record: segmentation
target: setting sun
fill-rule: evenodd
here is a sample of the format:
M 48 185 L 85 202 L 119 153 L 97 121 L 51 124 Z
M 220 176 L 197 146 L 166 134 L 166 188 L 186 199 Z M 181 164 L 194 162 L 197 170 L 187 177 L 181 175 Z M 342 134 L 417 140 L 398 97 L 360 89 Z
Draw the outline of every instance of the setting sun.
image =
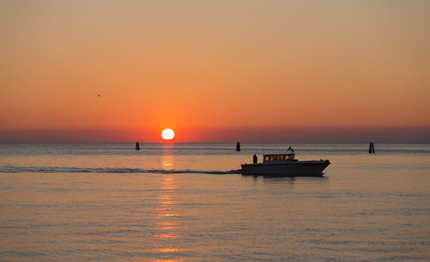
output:
M 166 140 L 170 140 L 174 138 L 175 134 L 173 130 L 171 129 L 164 129 L 161 134 L 162 138 Z

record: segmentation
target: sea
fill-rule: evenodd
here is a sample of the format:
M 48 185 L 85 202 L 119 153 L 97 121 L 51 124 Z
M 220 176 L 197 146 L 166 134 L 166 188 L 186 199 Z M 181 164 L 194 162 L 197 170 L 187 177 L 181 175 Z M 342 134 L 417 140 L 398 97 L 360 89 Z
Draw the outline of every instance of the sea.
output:
M 369 154 L 369 144 L 276 144 L 242 143 L 240 152 L 236 152 L 236 143 L 140 143 L 140 150 L 135 150 L 135 143 L 95 144 L 25 144 L 0 144 L 0 261 L 263 261 L 430 261 L 430 144 L 375 144 L 375 154 Z M 298 160 L 313 160 L 328 159 L 331 163 L 320 177 L 278 177 L 244 176 L 237 172 L 241 163 L 251 163 L 253 154 L 257 155 L 260 163 L 263 153 L 283 153 L 290 146 L 294 148 Z

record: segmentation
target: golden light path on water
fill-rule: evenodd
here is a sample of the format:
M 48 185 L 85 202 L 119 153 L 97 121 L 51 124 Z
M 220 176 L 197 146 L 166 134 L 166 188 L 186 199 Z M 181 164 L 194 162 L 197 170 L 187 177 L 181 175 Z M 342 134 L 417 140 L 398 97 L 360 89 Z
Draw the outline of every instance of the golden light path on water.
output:
M 155 218 L 160 221 L 156 223 L 159 231 L 160 232 L 152 236 L 162 242 L 167 241 L 181 238 L 182 237 L 178 231 L 178 225 L 174 218 L 180 216 L 175 210 L 177 203 L 174 198 L 174 194 L 177 187 L 174 174 L 166 174 L 161 180 L 161 194 L 157 197 L 158 201 L 156 209 L 159 213 Z M 165 153 L 162 157 L 162 161 L 161 165 L 164 170 L 170 170 L 174 169 L 174 161 L 173 156 L 169 154 L 172 145 L 166 144 L 163 147 Z M 170 244 L 158 244 L 157 249 L 154 251 L 161 253 L 175 253 L 185 251 L 185 249 L 180 249 Z M 158 261 L 167 261 L 172 262 L 185 261 L 183 260 L 155 260 Z

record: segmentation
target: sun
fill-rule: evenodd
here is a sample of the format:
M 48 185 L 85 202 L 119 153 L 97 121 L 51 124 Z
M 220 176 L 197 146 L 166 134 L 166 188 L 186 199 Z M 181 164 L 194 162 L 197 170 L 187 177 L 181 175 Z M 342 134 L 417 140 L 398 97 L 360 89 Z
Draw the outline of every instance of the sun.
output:
M 164 129 L 161 134 L 162 138 L 166 140 L 170 140 L 174 138 L 175 134 L 173 130 L 171 129 Z

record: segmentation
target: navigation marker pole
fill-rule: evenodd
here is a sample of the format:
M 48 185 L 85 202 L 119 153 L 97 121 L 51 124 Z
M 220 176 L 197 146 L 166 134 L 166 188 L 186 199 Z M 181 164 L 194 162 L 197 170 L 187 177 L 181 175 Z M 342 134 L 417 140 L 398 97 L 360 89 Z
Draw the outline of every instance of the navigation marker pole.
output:
M 375 143 L 371 142 L 369 148 L 369 153 L 375 153 L 374 144 Z

